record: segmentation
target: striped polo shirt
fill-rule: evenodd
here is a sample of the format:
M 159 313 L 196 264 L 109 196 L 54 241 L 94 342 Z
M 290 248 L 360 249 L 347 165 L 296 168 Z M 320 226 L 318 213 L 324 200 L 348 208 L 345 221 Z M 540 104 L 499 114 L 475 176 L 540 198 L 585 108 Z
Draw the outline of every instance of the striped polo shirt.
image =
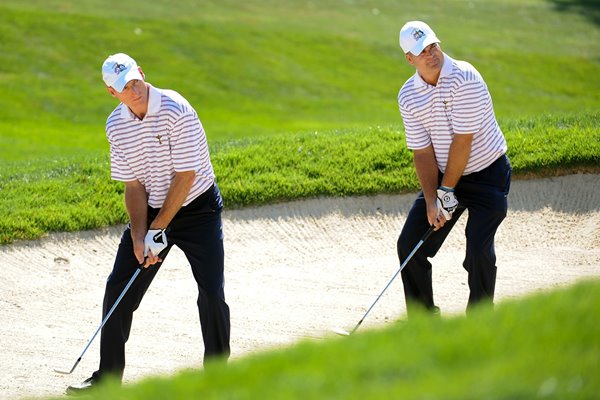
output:
M 196 178 L 183 205 L 187 205 L 213 185 L 215 177 L 209 154 L 207 141 L 203 127 L 194 109 L 181 95 L 174 91 L 159 89 L 149 85 L 148 111 L 143 120 L 139 120 L 126 105 L 120 103 L 109 116 L 106 123 L 106 133 L 110 146 L 111 168 L 111 179 L 124 182 L 138 180 L 145 188 L 148 195 L 148 205 L 154 208 L 162 207 L 176 172 L 196 171 Z
M 444 61 L 436 87 L 429 85 L 416 72 L 402 87 L 398 95 L 398 103 L 405 127 L 407 147 L 412 150 L 423 149 L 432 144 L 440 171 L 445 172 L 450 147 L 454 134 L 473 134 L 473 138 L 470 156 L 463 174 L 465 175 L 482 170 L 491 164 L 507 151 L 507 145 L 503 134 L 495 118 L 491 96 L 481 75 L 471 64 L 453 59 L 444 53 Z

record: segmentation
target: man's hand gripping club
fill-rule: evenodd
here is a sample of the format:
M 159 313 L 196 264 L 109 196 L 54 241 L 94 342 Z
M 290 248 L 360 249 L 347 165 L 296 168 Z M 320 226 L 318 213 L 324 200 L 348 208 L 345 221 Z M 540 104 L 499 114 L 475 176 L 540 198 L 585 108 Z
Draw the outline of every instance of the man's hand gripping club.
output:
M 144 240 L 144 257 L 146 261 L 145 264 L 146 267 L 156 263 L 162 261 L 158 256 L 160 252 L 164 250 L 168 245 L 166 233 L 164 229 L 150 229 L 147 233 Z
M 445 220 L 451 220 L 453 212 L 455 211 L 459 203 L 454 194 L 454 189 L 444 186 L 440 186 L 437 190 L 437 199 L 436 201 L 438 212 L 442 214 Z

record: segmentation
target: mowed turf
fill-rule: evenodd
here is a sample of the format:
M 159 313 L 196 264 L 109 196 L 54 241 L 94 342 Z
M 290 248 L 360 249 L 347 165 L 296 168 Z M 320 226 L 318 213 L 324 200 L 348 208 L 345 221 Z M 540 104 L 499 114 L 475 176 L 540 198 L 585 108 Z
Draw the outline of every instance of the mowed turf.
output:
M 318 196 L 340 196 L 417 191 L 418 183 L 412 162 L 412 156 L 406 148 L 402 131 L 398 128 L 371 128 L 275 136 L 218 142 L 212 145 L 212 160 L 227 209 Z M 9 243 L 17 239 L 35 238 L 51 231 L 75 231 L 126 222 L 127 218 L 123 203 L 123 184 L 110 180 L 108 154 L 92 155 L 84 153 L 83 155 L 25 162 L 6 163 L 0 173 L 0 243 Z M 511 122 L 505 131 L 509 145 L 509 155 L 516 175 L 538 176 L 577 171 L 600 171 L 600 145 L 599 114 L 577 116 L 534 118 Z
M 483 306 L 467 317 L 439 318 L 423 315 L 408 321 L 400 321 L 381 329 L 358 331 L 351 337 L 330 337 L 326 340 L 305 340 L 287 349 L 253 355 L 224 364 L 220 362 L 208 365 L 204 370 L 184 371 L 171 378 L 148 378 L 136 384 L 121 388 L 110 384 L 100 388 L 91 399 L 257 399 L 426 399 L 455 400 L 478 399 L 595 399 L 600 391 L 598 372 L 600 365 L 600 327 L 595 316 L 600 306 L 600 280 L 579 283 L 574 286 L 501 303 L 494 308 Z
M 15 160 L 41 155 L 68 155 L 92 149 L 104 150 L 103 123 L 116 102 L 104 90 L 99 66 L 108 54 L 124 51 L 136 58 L 153 84 L 180 91 L 197 109 L 211 140 L 272 134 L 395 125 L 401 122 L 395 98 L 400 87 L 414 70 L 405 61 L 398 45 L 398 30 L 407 19 L 428 20 L 442 40 L 442 48 L 453 57 L 470 61 L 481 71 L 491 90 L 499 118 L 525 118 L 546 114 L 585 113 L 597 110 L 600 99 L 600 32 L 592 19 L 593 3 L 543 0 L 488 0 L 429 2 L 325 0 L 316 2 L 263 0 L 239 1 L 126 1 L 4 0 L 0 5 L 0 49 L 3 55 L 0 76 L 0 117 L 3 140 L 0 159 Z

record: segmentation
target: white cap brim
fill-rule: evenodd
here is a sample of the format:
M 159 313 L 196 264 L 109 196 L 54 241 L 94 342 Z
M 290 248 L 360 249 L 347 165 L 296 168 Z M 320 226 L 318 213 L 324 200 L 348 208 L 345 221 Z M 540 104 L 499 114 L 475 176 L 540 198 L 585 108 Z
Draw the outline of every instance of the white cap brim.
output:
M 421 53 L 425 48 L 433 43 L 440 43 L 440 41 L 435 34 L 430 34 L 425 37 L 424 40 L 416 44 L 410 51 L 413 55 L 417 56 L 421 54 Z
M 109 86 L 113 87 L 117 92 L 121 93 L 128 82 L 135 79 L 140 80 L 144 80 L 137 66 L 135 68 L 131 68 L 127 73 L 120 75 L 118 79 Z

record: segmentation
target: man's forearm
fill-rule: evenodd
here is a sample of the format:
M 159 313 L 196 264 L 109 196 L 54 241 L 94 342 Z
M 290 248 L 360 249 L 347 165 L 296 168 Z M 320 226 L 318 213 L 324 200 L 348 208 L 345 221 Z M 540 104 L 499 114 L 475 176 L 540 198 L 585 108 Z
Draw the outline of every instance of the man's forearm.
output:
M 414 163 L 417 175 L 426 201 L 429 202 L 436 198 L 436 190 L 438 186 L 438 167 L 432 147 L 426 149 L 414 151 Z
M 471 134 L 455 134 L 454 138 L 449 150 L 448 162 L 446 168 L 441 184 L 443 186 L 454 188 L 458 183 L 467 165 L 470 154 L 473 135 Z
M 143 241 L 147 230 L 147 194 L 143 185 L 137 181 L 133 182 L 127 182 L 125 185 L 125 205 L 129 216 L 132 235 L 132 238 Z
M 159 213 L 153 221 L 151 222 L 150 229 L 162 229 L 166 228 L 182 206 L 188 195 L 194 182 L 196 175 L 194 171 L 177 172 L 168 191 L 167 196 Z

